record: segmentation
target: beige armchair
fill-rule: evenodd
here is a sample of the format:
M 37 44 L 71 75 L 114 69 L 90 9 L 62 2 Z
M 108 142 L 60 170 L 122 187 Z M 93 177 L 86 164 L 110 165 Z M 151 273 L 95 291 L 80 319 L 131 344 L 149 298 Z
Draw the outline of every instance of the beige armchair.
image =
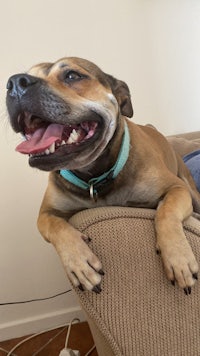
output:
M 93 239 L 89 245 L 102 261 L 105 273 L 102 284 L 102 292 L 98 294 L 76 290 L 82 307 L 85 311 L 94 339 L 99 356 L 200 356 L 200 281 L 196 283 L 190 296 L 186 296 L 182 290 L 168 281 L 163 270 L 161 259 L 156 253 L 155 248 L 154 217 L 155 211 L 150 209 L 141 209 L 118 207 L 106 207 L 83 211 L 72 217 L 71 223 Z M 200 265 L 200 221 L 195 217 L 191 217 L 184 223 L 184 230 Z M 189 136 L 186 135 L 168 138 L 182 155 L 200 148 L 200 133 L 196 133 Z

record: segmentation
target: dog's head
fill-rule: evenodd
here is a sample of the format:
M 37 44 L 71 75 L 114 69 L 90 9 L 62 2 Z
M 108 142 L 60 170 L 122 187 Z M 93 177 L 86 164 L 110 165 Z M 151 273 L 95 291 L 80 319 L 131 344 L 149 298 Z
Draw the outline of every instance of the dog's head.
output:
M 33 167 L 48 171 L 64 168 L 69 169 L 77 169 L 88 165 L 99 157 L 115 133 L 118 119 L 121 115 L 131 117 L 133 113 L 129 90 L 126 84 L 101 71 L 97 66 L 86 60 L 71 57 L 62 59 L 54 63 L 44 63 L 34 66 L 25 74 L 18 74 L 13 76 L 8 80 L 7 89 L 7 106 L 11 124 L 14 130 L 23 134 L 26 140 L 16 147 L 19 152 L 29 155 L 29 164 Z

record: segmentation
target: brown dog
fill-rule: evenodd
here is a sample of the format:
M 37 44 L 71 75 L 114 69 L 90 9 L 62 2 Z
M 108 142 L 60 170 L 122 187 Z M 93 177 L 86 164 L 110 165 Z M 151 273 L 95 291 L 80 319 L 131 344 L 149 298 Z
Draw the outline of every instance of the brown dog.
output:
M 192 178 L 181 159 L 177 156 L 164 137 L 153 128 L 135 125 L 129 119 L 133 114 L 129 91 L 126 84 L 101 71 L 98 67 L 89 61 L 77 58 L 64 58 L 54 63 L 45 63 L 34 66 L 27 74 L 18 74 L 11 77 L 8 82 L 7 105 L 12 127 L 17 132 L 22 132 L 26 140 L 17 147 L 18 151 L 29 155 L 30 166 L 51 172 L 47 189 L 39 214 L 38 227 L 44 238 L 53 244 L 61 258 L 68 276 L 74 285 L 97 292 L 101 291 L 100 284 L 103 273 L 101 263 L 88 246 L 88 239 L 66 221 L 75 213 L 84 209 L 102 206 L 127 206 L 157 208 L 155 223 L 157 239 L 157 248 L 161 254 L 168 279 L 174 284 L 175 279 L 188 295 L 197 277 L 198 265 L 183 231 L 182 222 L 192 214 L 192 203 L 200 212 L 200 198 Z

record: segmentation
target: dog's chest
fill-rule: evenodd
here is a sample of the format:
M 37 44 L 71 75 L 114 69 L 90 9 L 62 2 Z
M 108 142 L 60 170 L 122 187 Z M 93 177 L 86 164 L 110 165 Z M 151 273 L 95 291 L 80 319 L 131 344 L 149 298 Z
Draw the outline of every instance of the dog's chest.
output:
M 159 202 L 161 194 L 159 187 L 158 181 L 150 179 L 137 179 L 135 180 L 130 177 L 125 180 L 123 176 L 123 180 L 114 183 L 106 194 L 101 190 L 95 199 L 91 199 L 90 192 L 82 192 L 79 188 L 76 192 L 76 194 L 71 190 L 67 190 L 63 192 L 57 190 L 51 193 L 51 205 L 58 210 L 64 212 L 75 212 L 90 208 L 108 206 L 128 206 L 133 207 L 156 208 Z
M 133 185 L 125 185 L 121 187 L 115 191 L 111 192 L 103 199 L 101 200 L 104 200 L 104 205 L 116 205 L 123 206 L 138 207 L 155 208 L 158 204 L 160 197 L 158 191 L 153 186 L 149 186 L 143 182 L 139 182 Z M 97 203 L 98 205 L 98 201 L 97 199 Z
M 136 184 L 125 184 L 121 186 L 116 189 L 112 189 L 105 195 L 101 197 L 101 194 L 97 195 L 96 199 L 92 199 L 88 191 L 88 197 L 84 198 L 80 195 L 75 195 L 68 192 L 67 196 L 67 200 L 63 199 L 59 201 L 61 210 L 78 211 L 90 208 L 108 206 L 124 206 L 137 207 L 156 208 L 158 204 L 159 200 L 159 195 L 157 191 L 153 186 L 150 187 L 146 184 L 141 182 Z

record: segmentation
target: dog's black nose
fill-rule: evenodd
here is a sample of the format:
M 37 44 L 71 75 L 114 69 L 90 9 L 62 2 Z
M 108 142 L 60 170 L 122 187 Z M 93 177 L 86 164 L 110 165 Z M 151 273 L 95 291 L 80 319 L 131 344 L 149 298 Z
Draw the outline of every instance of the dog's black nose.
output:
M 8 94 L 11 96 L 19 96 L 19 97 L 26 93 L 27 89 L 31 86 L 37 83 L 38 79 L 38 78 L 35 77 L 27 74 L 17 74 L 10 77 L 7 83 Z

